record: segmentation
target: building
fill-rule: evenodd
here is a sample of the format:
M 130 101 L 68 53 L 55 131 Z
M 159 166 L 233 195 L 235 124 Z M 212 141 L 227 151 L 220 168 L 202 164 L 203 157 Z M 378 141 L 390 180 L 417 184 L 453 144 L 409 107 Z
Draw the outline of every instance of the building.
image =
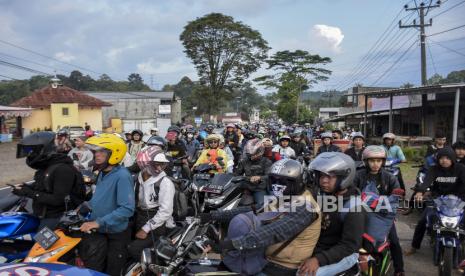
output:
M 4 106 L 0 106 L 0 142 L 10 142 L 14 136 L 18 137 L 22 137 L 22 119 L 31 115 L 33 109 L 27 108 L 14 107 Z
M 345 108 L 341 109 L 339 114 L 330 121 L 342 121 L 347 125 L 364 131 L 365 135 L 369 137 L 378 137 L 387 132 L 392 132 L 398 135 L 411 137 L 420 136 L 433 137 L 437 130 L 444 132 L 450 141 L 461 140 L 465 140 L 465 109 L 459 106 L 464 106 L 465 102 L 464 89 L 465 91 L 465 83 L 460 83 L 456 84 L 448 84 L 407 88 L 373 90 L 366 92 L 362 92 L 357 95 L 358 100 L 357 105 L 351 108 Z
M 322 123 L 331 123 L 334 127 L 339 128 L 340 128 L 345 125 L 344 124 L 343 122 L 330 122 L 330 120 L 336 117 L 339 113 L 341 108 L 339 107 L 324 107 L 319 109 L 319 121 Z
M 252 123 L 259 123 L 260 121 L 260 110 L 256 108 L 252 108 L 252 109 L 249 115 L 249 121 Z
M 31 108 L 33 109 L 30 116 L 22 118 L 21 123 L 24 135 L 33 131 L 48 130 L 55 131 L 66 126 L 81 126 L 90 125 L 93 130 L 102 130 L 102 107 L 106 107 L 111 106 L 111 104 L 80 92 L 68 87 L 59 85 L 53 82 L 52 84 L 35 91 L 29 96 L 24 97 L 12 103 L 10 106 L 14 107 Z
M 103 114 L 103 128 L 110 132 L 114 132 L 131 131 L 135 129 L 141 129 L 144 133 L 149 132 L 150 128 L 155 127 L 159 128 L 161 136 L 165 134 L 168 127 L 173 124 L 181 122 L 181 99 L 175 96 L 173 92 L 122 92 L 88 91 L 83 93 L 103 101 L 111 103 L 111 106 L 104 107 L 102 110 Z

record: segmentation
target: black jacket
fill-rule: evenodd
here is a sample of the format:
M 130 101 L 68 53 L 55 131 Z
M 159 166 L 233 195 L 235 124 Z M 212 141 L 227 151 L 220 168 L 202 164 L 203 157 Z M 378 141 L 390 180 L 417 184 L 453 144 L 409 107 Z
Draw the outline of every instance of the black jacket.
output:
M 320 266 L 330 265 L 338 262 L 344 258 L 354 253 L 357 253 L 362 244 L 362 238 L 365 228 L 365 220 L 366 214 L 361 207 L 361 212 L 347 212 L 344 217 L 338 211 L 330 212 L 324 212 L 323 209 L 321 232 L 320 236 L 314 251 L 314 257 L 318 259 Z M 344 195 L 344 202 L 349 200 L 351 196 L 356 196 L 359 192 L 357 189 L 352 187 Z
M 245 158 L 240 161 L 237 168 L 235 172 L 236 175 L 244 175 L 248 177 L 253 176 L 261 176 L 260 182 L 255 184 L 253 183 L 248 183 L 247 188 L 252 191 L 262 191 L 266 190 L 268 182 L 268 176 L 272 163 L 268 158 L 262 156 L 260 159 L 252 161 L 248 158 Z
M 451 194 L 455 195 L 459 197 L 463 200 L 465 200 L 465 166 L 458 163 L 454 163 L 451 168 L 447 169 L 442 168 L 438 165 L 432 166 L 428 171 L 425 177 L 425 180 L 422 186 L 419 187 L 418 191 L 425 192 L 430 187 L 433 197 Z
M 307 148 L 305 143 L 301 141 L 299 142 L 291 141 L 289 144 L 290 147 L 295 151 L 296 157 L 302 156 L 304 153 L 308 152 Z
M 350 156 L 354 161 L 363 161 L 362 159 L 362 155 L 365 148 L 366 147 L 362 147 L 362 148 L 358 153 L 353 146 L 344 152 L 345 154 Z
M 338 146 L 331 144 L 329 146 L 321 145 L 318 149 L 317 155 L 324 152 L 341 152 L 341 150 Z
M 354 180 L 354 185 L 362 192 L 368 184 L 368 181 L 376 181 L 376 186 L 381 195 L 387 195 L 387 196 L 391 195 L 393 190 L 400 187 L 397 177 L 396 177 L 387 171 L 383 169 L 376 175 L 372 175 L 368 172 L 366 168 L 356 171 L 356 173 Z
M 229 146 L 232 151 L 236 151 L 238 149 L 239 143 L 239 137 L 235 132 L 229 133 L 230 132 L 225 132 L 224 136 L 225 142 L 225 144 Z
M 177 158 L 182 157 L 187 155 L 187 151 L 186 146 L 182 141 L 178 140 L 173 144 L 168 143 L 166 152 L 167 152 L 168 155 L 174 158 Z
M 34 192 L 32 199 L 33 199 L 32 207 L 35 215 L 45 218 L 53 218 L 60 217 L 66 209 L 65 206 L 65 197 L 70 194 L 77 177 L 81 174 L 74 168 L 72 159 L 63 154 L 55 154 L 48 162 L 48 166 L 44 169 L 37 170 L 34 176 L 35 183 L 31 187 Z M 73 208 L 73 206 L 68 206 L 69 208 Z

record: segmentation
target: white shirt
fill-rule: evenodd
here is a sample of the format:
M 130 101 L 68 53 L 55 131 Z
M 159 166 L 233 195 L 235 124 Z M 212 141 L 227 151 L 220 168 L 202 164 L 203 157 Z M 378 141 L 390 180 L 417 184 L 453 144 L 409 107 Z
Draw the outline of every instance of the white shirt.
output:
M 174 203 L 175 187 L 172 181 L 167 177 L 165 171 L 156 176 L 152 176 L 144 182 L 143 180 L 141 171 L 138 176 L 138 180 L 140 184 L 138 196 L 138 207 L 142 209 L 149 209 L 158 208 L 158 210 L 154 217 L 149 220 L 142 228 L 147 233 L 157 228 L 166 223 L 166 227 L 171 228 L 175 226 L 175 224 L 172 216 Z M 159 186 L 159 193 L 157 195 L 153 186 L 163 177 L 164 177 Z
M 278 152 L 281 156 L 282 159 L 288 159 L 294 157 L 295 157 L 295 151 L 289 146 L 285 148 L 284 148 L 279 145 L 275 145 L 272 150 L 272 152 Z

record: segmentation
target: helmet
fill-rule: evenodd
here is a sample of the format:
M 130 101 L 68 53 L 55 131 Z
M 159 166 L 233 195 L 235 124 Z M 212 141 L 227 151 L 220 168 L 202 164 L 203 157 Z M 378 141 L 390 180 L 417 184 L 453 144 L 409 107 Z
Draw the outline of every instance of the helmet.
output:
M 226 125 L 226 128 L 235 128 L 235 125 L 231 123 L 230 123 Z
M 382 138 L 384 139 L 382 140 L 387 139 L 391 139 L 395 140 L 396 138 L 395 134 L 391 133 L 385 133 Z
M 157 132 L 159 132 L 159 129 L 155 127 L 151 127 L 153 128 L 150 128 L 151 133 L 152 131 Z
M 365 148 L 362 154 L 362 160 L 365 161 L 369 159 L 373 159 L 377 158 L 382 159 L 386 159 L 387 157 L 385 149 L 382 146 L 372 145 Z
M 163 163 L 169 163 L 169 161 L 166 157 L 162 150 L 157 146 L 149 146 L 144 148 L 138 153 L 136 158 L 136 162 L 138 166 L 141 170 L 145 170 L 149 172 L 149 174 L 153 175 L 157 175 L 157 174 L 153 169 L 153 164 L 154 162 Z
M 333 137 L 331 132 L 325 132 L 321 134 L 320 137 L 322 140 L 326 138 L 330 138 L 332 141 Z
M 58 131 L 57 134 L 59 136 L 68 136 L 69 134 L 67 130 L 66 129 L 62 129 Z
M 249 140 L 247 143 L 245 147 L 245 151 L 246 155 L 250 157 L 250 156 L 255 155 L 260 155 L 260 156 L 264 154 L 264 146 L 261 140 L 256 138 L 255 139 Z
M 271 166 L 269 176 L 269 187 L 272 192 L 274 196 L 280 197 L 284 195 L 299 195 L 303 193 L 305 189 L 305 185 L 303 181 L 303 167 L 298 161 L 290 159 L 283 159 L 276 162 Z
M 193 127 L 188 127 L 190 128 L 186 128 L 186 133 L 192 133 L 192 134 L 196 132 L 196 129 Z
M 111 134 L 104 134 L 106 133 L 91 137 L 86 141 L 86 145 L 92 150 L 96 151 L 104 149 L 109 152 L 109 156 L 107 162 L 110 165 L 116 165 L 120 163 L 124 158 L 127 151 L 127 147 L 124 141 L 120 138 L 115 135 Z
M 288 140 L 290 143 L 291 139 L 288 135 L 284 135 L 279 138 L 279 142 L 280 142 L 284 140 Z
M 362 138 L 364 141 L 365 139 L 364 135 L 360 132 L 354 132 L 351 134 L 352 140 L 352 141 L 356 138 Z
M 211 134 L 207 136 L 206 141 L 207 143 L 213 140 L 219 141 L 217 142 L 220 143 L 222 136 L 217 134 Z
M 273 145 L 273 141 L 269 138 L 264 138 L 263 137 L 262 142 L 265 147 L 272 147 Z
M 19 158 L 27 157 L 26 160 L 26 164 L 33 169 L 37 169 L 44 168 L 48 165 L 48 161 L 53 155 L 57 153 L 55 143 L 55 132 L 43 132 L 37 132 L 29 135 L 25 137 L 18 143 L 17 148 L 17 152 L 16 157 Z
M 142 139 L 143 136 L 143 132 L 142 131 L 138 129 L 134 129 L 131 133 L 131 135 L 139 134 Z
M 179 133 L 177 133 L 174 131 L 170 131 L 166 134 L 165 138 L 169 141 L 171 140 L 175 140 L 177 137 Z
M 257 138 L 257 133 L 254 131 L 250 130 L 246 132 L 243 133 L 245 134 L 243 134 L 245 138 L 249 140 L 252 139 Z
M 164 150 L 165 148 L 166 150 L 167 143 L 165 139 L 163 137 L 159 136 L 151 136 L 146 143 L 149 146 L 157 146 Z
M 320 173 L 332 175 L 336 175 L 338 178 L 336 185 L 336 191 L 343 190 L 353 185 L 353 181 L 355 176 L 355 163 L 351 157 L 343 153 L 337 152 L 325 152 L 320 154 L 310 163 L 309 168 L 314 174 L 315 184 L 319 185 Z
M 174 125 L 172 126 L 170 126 L 167 131 L 168 132 L 176 132 L 178 134 L 182 133 L 181 132 L 181 130 L 178 126 Z

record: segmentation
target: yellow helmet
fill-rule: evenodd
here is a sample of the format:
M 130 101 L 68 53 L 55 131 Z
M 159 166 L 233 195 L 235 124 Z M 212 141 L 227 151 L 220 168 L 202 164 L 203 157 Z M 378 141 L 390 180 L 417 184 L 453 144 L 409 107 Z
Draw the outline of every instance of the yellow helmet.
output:
M 117 165 L 123 160 L 125 155 L 127 151 L 127 147 L 124 141 L 119 137 L 115 135 L 111 134 L 104 134 L 106 133 L 94 136 L 87 139 L 86 144 L 92 150 L 98 150 L 105 149 L 109 151 L 110 155 L 108 159 L 108 165 Z

